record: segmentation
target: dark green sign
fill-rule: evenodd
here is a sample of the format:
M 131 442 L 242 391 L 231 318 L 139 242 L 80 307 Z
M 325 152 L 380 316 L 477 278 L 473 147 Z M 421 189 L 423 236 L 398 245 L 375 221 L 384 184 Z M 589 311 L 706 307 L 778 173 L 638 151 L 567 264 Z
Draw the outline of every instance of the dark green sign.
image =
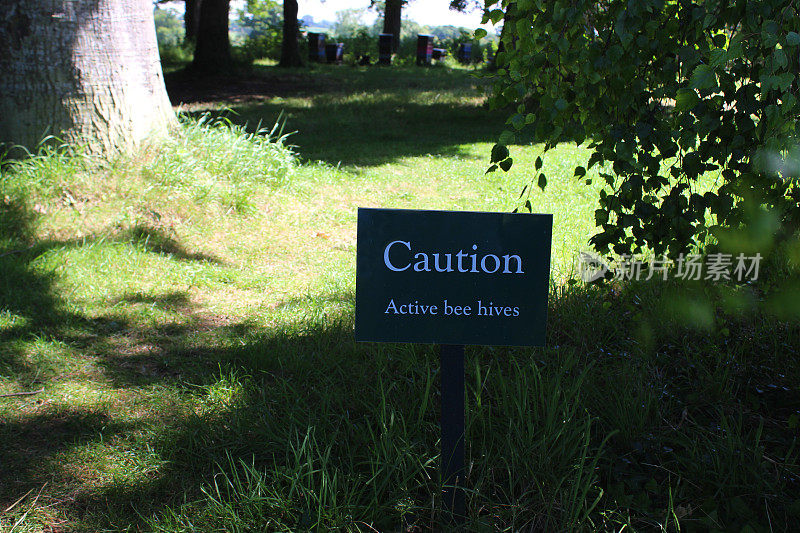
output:
M 356 309 L 355 337 L 359 341 L 492 345 L 544 345 L 545 338 L 552 223 L 552 215 L 379 209 L 360 208 L 358 212 Z

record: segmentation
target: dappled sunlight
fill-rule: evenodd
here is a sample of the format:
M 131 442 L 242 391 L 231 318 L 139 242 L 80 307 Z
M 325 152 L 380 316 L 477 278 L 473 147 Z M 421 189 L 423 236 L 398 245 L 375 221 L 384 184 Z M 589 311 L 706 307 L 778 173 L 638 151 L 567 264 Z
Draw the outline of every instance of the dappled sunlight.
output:
M 287 166 L 279 153 L 275 177 L 229 176 L 261 161 L 265 141 L 239 130 L 204 132 L 187 123 L 197 145 L 173 144 L 175 161 L 158 160 L 153 147 L 100 168 L 66 159 L 83 181 L 69 203 L 59 180 L 30 185 L 19 174 L 2 174 L 0 217 L 0 394 L 35 391 L 35 395 L 0 397 L 0 510 L 20 500 L 10 515 L 32 530 L 57 523 L 78 530 L 234 530 L 244 524 L 289 530 L 304 528 L 365 530 L 434 529 L 440 522 L 438 352 L 432 345 L 356 343 L 353 336 L 357 207 L 509 211 L 529 200 L 533 211 L 554 214 L 546 348 L 468 347 L 466 352 L 468 501 L 471 523 L 489 530 L 625 527 L 648 530 L 676 508 L 698 524 L 713 512 L 730 513 L 741 493 L 768 495 L 769 506 L 784 506 L 800 485 L 796 436 L 800 413 L 797 323 L 764 315 L 758 290 L 744 285 L 731 294 L 677 281 L 576 283 L 575 256 L 593 232 L 599 182 L 588 186 L 572 175 L 586 149 L 561 144 L 547 153 L 548 187 L 523 191 L 542 145 L 524 143 L 509 147 L 516 163 L 508 173 L 484 174 L 493 139 L 501 125 L 474 100 L 434 101 L 450 77 L 432 73 L 433 89 L 411 88 L 413 104 L 395 113 L 396 94 L 371 97 L 338 89 L 241 106 L 235 123 L 274 123 L 282 108 L 299 132 L 286 140 L 306 162 Z M 247 145 L 226 148 L 237 164 L 199 162 L 203 152 L 230 141 Z M 197 193 L 218 178 L 231 186 L 231 195 Z
M 307 161 L 324 161 L 336 167 L 368 166 L 373 167 L 395 162 L 404 157 L 417 157 L 429 154 L 447 158 L 468 156 L 460 146 L 480 142 L 493 143 L 503 128 L 503 118 L 484 107 L 484 97 L 476 89 L 485 82 L 464 74 L 454 77 L 449 71 L 422 72 L 418 69 L 403 69 L 401 73 L 383 71 L 344 75 L 334 69 L 324 68 L 320 73 L 300 75 L 298 79 L 313 80 L 307 84 L 280 74 L 280 69 L 265 69 L 258 78 L 262 82 L 263 98 L 255 100 L 231 102 L 217 92 L 203 88 L 202 83 L 193 89 L 196 95 L 203 98 L 203 104 L 191 103 L 185 109 L 193 114 L 208 111 L 220 113 L 238 124 L 246 124 L 249 128 L 282 120 L 284 132 L 294 132 L 288 142 L 297 146 L 300 156 Z M 174 103 L 192 101 L 179 85 L 171 87 Z M 238 86 L 231 86 L 225 89 L 235 93 Z

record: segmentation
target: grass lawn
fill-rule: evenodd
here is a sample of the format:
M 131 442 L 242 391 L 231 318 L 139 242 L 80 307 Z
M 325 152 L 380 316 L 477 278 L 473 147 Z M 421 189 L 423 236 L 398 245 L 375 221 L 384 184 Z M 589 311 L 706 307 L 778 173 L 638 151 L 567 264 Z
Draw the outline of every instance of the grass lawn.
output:
M 43 389 L 39 394 L 0 397 L 0 531 L 446 531 L 439 512 L 438 445 L 438 355 L 433 346 L 356 344 L 353 339 L 356 210 L 359 206 L 492 211 L 512 211 L 542 147 L 531 143 L 512 146 L 512 172 L 485 175 L 491 146 L 502 128 L 503 115 L 486 109 L 467 70 L 327 68 L 291 71 L 262 67 L 233 84 L 168 77 L 171 93 L 187 116 L 180 135 L 107 163 L 57 151 L 4 167 L 0 179 L 0 396 Z M 547 154 L 548 188 L 530 195 L 534 212 L 554 213 L 552 280 L 546 349 L 467 348 L 467 438 L 469 531 L 670 530 L 785 531 L 800 519 L 800 473 L 797 440 L 800 435 L 800 333 L 796 320 L 780 320 L 760 311 L 757 291 L 660 284 L 573 285 L 574 259 L 592 233 L 597 191 L 571 177 L 586 150 L 563 144 Z

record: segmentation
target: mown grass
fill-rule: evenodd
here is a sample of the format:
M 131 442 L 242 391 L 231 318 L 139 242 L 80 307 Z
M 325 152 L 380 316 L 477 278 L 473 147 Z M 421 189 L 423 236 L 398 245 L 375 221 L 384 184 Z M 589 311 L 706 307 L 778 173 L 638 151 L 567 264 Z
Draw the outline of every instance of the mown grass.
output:
M 265 71 L 257 74 L 287 95 L 191 103 L 182 136 L 111 162 L 97 162 L 64 149 L 3 167 L 0 183 L 0 394 L 45 389 L 37 395 L 0 398 L 0 526 L 3 531 L 351 531 L 448 530 L 441 508 L 438 469 L 438 356 L 433 346 L 357 344 L 352 340 L 356 206 L 371 206 L 511 211 L 541 148 L 535 144 L 512 147 L 515 166 L 510 174 L 484 174 L 488 153 L 503 121 L 484 107 L 467 72 L 441 69 L 322 69 L 311 73 Z M 756 289 L 635 283 L 588 286 L 571 283 L 574 257 L 591 233 L 596 190 L 573 181 L 572 170 L 583 151 L 564 145 L 547 156 L 549 190 L 531 195 L 535 211 L 554 213 L 553 274 L 546 349 L 467 348 L 468 529 L 474 531 L 666 530 L 789 531 L 800 514 L 797 438 L 800 406 L 797 321 L 764 313 Z M 279 120 L 290 137 L 258 129 Z

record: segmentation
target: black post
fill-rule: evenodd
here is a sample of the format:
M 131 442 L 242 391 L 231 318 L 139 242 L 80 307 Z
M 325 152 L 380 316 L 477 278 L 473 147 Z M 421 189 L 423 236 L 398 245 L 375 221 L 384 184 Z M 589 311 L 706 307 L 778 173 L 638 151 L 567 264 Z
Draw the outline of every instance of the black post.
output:
M 443 499 L 445 512 L 449 511 L 454 522 L 463 523 L 465 516 L 464 476 L 465 400 L 464 345 L 442 345 L 440 349 L 441 382 L 441 472 L 443 485 L 447 485 L 444 490 Z

